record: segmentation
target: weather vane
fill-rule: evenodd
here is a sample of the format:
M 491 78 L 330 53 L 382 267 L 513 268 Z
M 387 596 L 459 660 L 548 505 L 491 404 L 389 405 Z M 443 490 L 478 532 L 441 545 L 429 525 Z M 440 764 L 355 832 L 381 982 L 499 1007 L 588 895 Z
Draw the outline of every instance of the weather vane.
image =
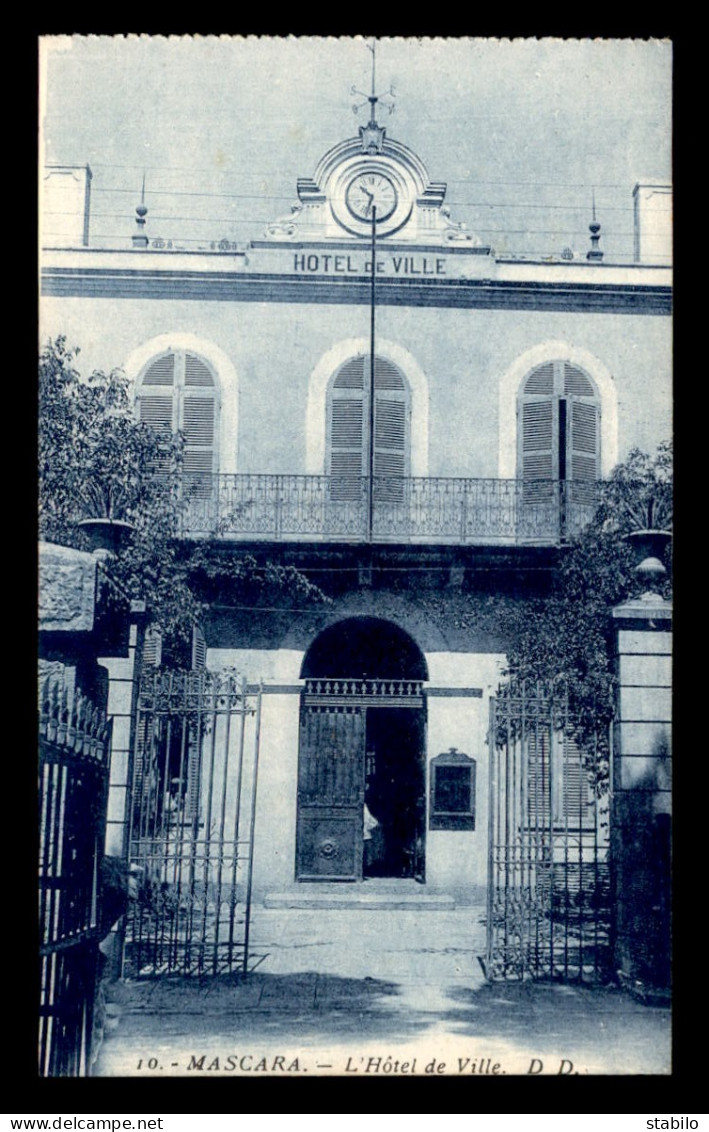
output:
M 372 153 L 381 152 L 385 134 L 385 129 L 379 126 L 376 120 L 376 107 L 378 102 L 388 110 L 389 114 L 393 114 L 395 107 L 395 92 L 392 84 L 384 95 L 377 95 L 376 90 L 376 40 L 366 44 L 372 55 L 372 67 L 371 94 L 366 94 L 353 85 L 350 92 L 353 95 L 360 95 L 364 101 L 354 104 L 352 109 L 356 115 L 368 102 L 370 107 L 370 120 L 366 126 L 360 126 L 359 129 L 363 152 Z

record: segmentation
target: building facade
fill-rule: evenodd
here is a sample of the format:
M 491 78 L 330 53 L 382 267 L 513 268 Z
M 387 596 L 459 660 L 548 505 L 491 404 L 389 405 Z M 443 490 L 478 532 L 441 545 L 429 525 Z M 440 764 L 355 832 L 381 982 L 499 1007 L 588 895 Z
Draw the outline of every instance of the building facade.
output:
M 88 369 L 121 366 L 132 380 L 140 419 L 185 433 L 183 537 L 216 542 L 221 551 L 297 566 L 330 596 L 326 605 L 285 610 L 243 609 L 225 599 L 209 611 L 203 627 L 207 667 L 231 666 L 263 686 L 258 795 L 254 827 L 254 892 L 264 896 L 318 881 L 419 881 L 421 891 L 469 902 L 482 898 L 488 885 L 489 706 L 505 670 L 504 609 L 545 592 L 564 546 L 593 514 L 596 485 L 634 447 L 651 451 L 671 433 L 671 350 L 667 188 L 651 184 L 635 186 L 636 260 L 621 265 L 601 250 L 595 217 L 587 255 L 537 260 L 498 255 L 450 215 L 445 190 L 407 146 L 386 136 L 372 99 L 370 123 L 326 153 L 311 176 L 297 180 L 297 203 L 246 246 L 225 241 L 195 252 L 152 239 L 144 205 L 124 248 L 91 247 L 88 213 L 89 170 L 48 170 L 45 210 L 56 182 L 64 202 L 86 186 L 64 246 L 44 247 L 42 269 L 42 338 L 63 334 L 79 346 Z

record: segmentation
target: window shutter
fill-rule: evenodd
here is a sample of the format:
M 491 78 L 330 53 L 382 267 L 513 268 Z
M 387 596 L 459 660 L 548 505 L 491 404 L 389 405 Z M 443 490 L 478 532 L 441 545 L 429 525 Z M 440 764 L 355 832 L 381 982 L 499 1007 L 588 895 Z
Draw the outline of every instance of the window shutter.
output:
M 564 736 L 563 812 L 561 817 L 570 826 L 586 826 L 589 822 L 593 825 L 595 812 L 593 792 L 583 761 L 583 754 L 575 740 L 569 736 Z
M 206 668 L 207 645 L 205 636 L 201 626 L 195 625 L 193 629 L 192 646 L 192 661 L 191 666 L 193 670 L 202 670 Z
M 386 359 L 379 357 L 375 357 L 375 373 L 374 378 L 375 390 L 379 391 L 390 390 L 405 391 L 406 387 L 402 376 L 398 369 L 390 362 Z
M 547 502 L 552 495 L 551 481 L 555 479 L 554 471 L 557 458 L 554 432 L 555 418 L 555 403 L 552 398 L 535 400 L 524 400 L 522 407 L 522 451 L 521 455 L 522 477 L 525 484 L 524 497 L 526 503 Z
M 185 397 L 183 412 L 183 428 L 186 444 L 189 448 L 200 449 L 212 449 L 214 438 L 214 406 L 211 398 Z
M 214 387 L 214 379 L 207 365 L 199 358 L 189 353 L 185 353 L 185 387 Z
M 375 370 L 374 475 L 385 477 L 403 477 L 407 475 L 408 439 L 409 418 L 407 389 L 401 374 L 387 359 L 375 358 Z M 381 498 L 383 492 L 387 497 L 393 490 L 395 498 L 401 494 L 401 484 L 383 484 L 378 485 L 378 494 Z
M 375 404 L 375 435 L 374 474 L 384 476 L 401 476 L 405 475 L 406 407 L 405 402 L 377 396 Z
M 593 503 L 593 485 L 599 476 L 600 458 L 600 416 L 593 386 L 585 373 L 567 363 L 564 368 L 565 388 L 570 407 L 567 419 L 567 450 L 569 458 L 567 462 L 567 478 L 572 480 L 573 501 Z
M 191 822 L 199 822 L 200 814 L 200 785 L 201 753 L 193 735 L 188 749 L 187 764 L 187 779 L 184 818 Z
M 528 789 L 527 794 L 528 822 L 531 827 L 546 828 L 550 821 L 550 747 L 549 734 L 542 728 L 530 730 L 527 737 L 528 751 Z
M 336 376 L 328 403 L 329 474 L 333 477 L 331 484 L 331 498 L 336 501 L 357 500 L 361 497 L 361 478 L 365 473 L 366 446 L 365 439 L 364 357 L 360 356 L 347 362 Z
M 564 363 L 564 391 L 567 396 L 581 396 L 594 398 L 595 392 L 592 384 L 587 376 L 583 371 L 569 363 Z
M 564 478 L 576 485 L 573 498 L 592 499 L 592 484 L 598 479 L 600 463 L 600 412 L 595 389 L 588 375 L 578 367 L 567 362 L 555 361 L 537 367 L 526 379 L 521 393 L 519 407 L 519 469 L 525 484 L 525 502 L 533 502 L 548 498 L 551 489 L 545 487 L 543 481 Z M 564 401 L 566 418 L 565 436 L 559 434 L 564 428 L 560 405 Z M 560 464 L 562 446 L 564 457 Z
M 523 404 L 523 479 L 544 479 L 553 477 L 553 452 L 554 446 L 553 425 L 554 419 L 553 402 L 550 400 L 528 401 Z
M 148 667 L 159 667 L 161 663 L 162 653 L 162 634 L 158 626 L 152 625 L 146 629 L 143 651 L 143 666 Z
M 217 437 L 218 401 L 215 379 L 208 365 L 198 356 L 176 349 L 160 356 L 150 363 L 144 372 L 138 392 L 138 408 L 140 420 L 166 432 L 183 431 L 185 441 L 183 469 L 189 494 L 207 498 L 212 493 L 212 474 L 217 471 Z M 157 461 L 157 471 L 167 471 L 167 462 Z
M 139 403 L 140 411 L 140 420 L 156 428 L 171 432 L 173 421 L 173 398 L 168 396 L 155 395 L 147 391 L 141 394 Z
M 403 501 L 408 451 L 407 438 L 407 405 L 403 391 L 398 399 L 393 399 L 394 395 L 388 393 L 384 397 L 379 390 L 375 390 L 374 465 L 374 496 L 377 501 L 394 503 Z
M 210 369 L 202 359 L 186 351 L 180 358 L 181 364 L 178 368 L 178 382 L 180 386 L 181 408 L 180 427 L 184 436 L 183 468 L 187 496 L 193 498 L 211 498 L 213 485 L 211 476 L 216 471 L 215 432 L 216 402 L 214 394 L 214 380 Z
M 143 377 L 143 385 L 170 386 L 174 386 L 175 372 L 175 354 L 171 352 L 159 357 L 150 363 Z
M 175 353 L 169 352 L 152 361 L 146 369 L 141 383 L 139 397 L 139 419 L 164 435 L 167 440 L 176 429 L 176 406 L 174 389 L 175 383 Z M 169 461 L 164 457 L 156 456 L 154 467 L 158 475 L 167 474 L 169 470 Z
M 328 472 L 334 479 L 331 485 L 331 499 L 357 499 L 361 497 L 361 477 L 369 475 L 369 357 L 361 355 L 345 363 L 335 377 L 328 400 Z M 377 357 L 375 361 L 374 472 L 375 477 L 390 477 L 399 481 L 408 474 L 409 454 L 410 413 L 408 388 L 402 375 L 394 365 L 385 359 Z M 402 482 L 388 483 L 380 481 L 376 486 L 377 498 L 400 499 L 402 490 Z
M 563 805 L 563 820 L 570 825 L 577 825 L 585 808 L 585 799 L 583 793 L 584 784 L 582 777 L 582 765 L 577 761 L 571 761 L 567 759 L 565 763 Z
M 573 400 L 570 420 L 571 432 L 569 447 L 571 454 L 572 479 L 576 481 L 595 481 L 597 477 L 598 449 L 598 411 L 596 405 L 587 402 Z
M 189 738 L 187 756 L 185 812 L 185 817 L 191 821 L 199 820 L 201 763 L 202 755 L 200 745 L 200 731 L 193 724 L 189 724 Z M 193 671 L 202 671 L 206 669 L 206 657 L 207 647 L 206 640 L 202 627 L 198 624 L 194 624 L 192 635 L 192 648 L 191 667 Z
M 549 501 L 552 489 L 545 481 L 552 481 L 558 477 L 558 446 L 556 434 L 558 417 L 557 403 L 554 396 L 556 377 L 554 362 L 549 362 L 535 369 L 528 377 L 523 388 L 520 409 L 520 442 L 519 464 L 522 479 L 525 483 L 524 494 L 525 503 L 531 504 Z
M 334 383 L 333 388 L 338 390 L 351 389 L 362 391 L 364 388 L 364 372 L 366 359 L 363 355 L 359 355 L 344 364 L 337 375 Z
M 554 363 L 550 362 L 543 365 L 534 370 L 529 376 L 525 384 L 524 393 L 527 395 L 541 395 L 552 396 L 555 391 L 555 378 Z
M 331 448 L 333 459 L 333 472 L 337 463 L 353 473 L 361 474 L 364 429 L 363 414 L 363 398 L 357 399 L 333 399 L 331 421 Z
M 185 442 L 183 464 L 187 490 L 191 496 L 206 497 L 210 496 L 212 491 L 212 474 L 214 470 L 214 424 L 215 408 L 213 398 L 185 395 L 183 403 L 182 429 Z
M 551 820 L 556 827 L 566 825 L 571 828 L 586 827 L 594 822 L 595 809 L 592 789 L 584 767 L 582 753 L 575 740 L 569 736 L 540 730 L 528 734 L 528 786 L 529 824 L 547 828 Z
M 156 395 L 151 392 L 141 392 L 139 400 L 139 418 L 141 422 L 149 425 L 164 436 L 166 440 L 173 434 L 173 396 Z M 154 469 L 159 476 L 169 473 L 169 462 L 165 455 L 156 454 Z
M 139 831 L 139 837 L 144 831 L 144 814 L 143 810 L 144 800 L 143 788 L 147 758 L 149 754 L 148 747 L 147 720 L 146 716 L 141 714 L 137 718 L 136 728 L 133 773 L 133 821 Z

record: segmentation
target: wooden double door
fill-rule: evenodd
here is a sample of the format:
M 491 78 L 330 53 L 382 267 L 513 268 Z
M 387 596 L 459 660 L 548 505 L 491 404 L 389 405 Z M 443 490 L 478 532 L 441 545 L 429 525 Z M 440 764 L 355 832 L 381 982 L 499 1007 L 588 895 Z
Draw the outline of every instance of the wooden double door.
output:
M 359 881 L 365 876 L 424 878 L 425 823 L 424 710 L 415 708 L 351 706 L 334 708 L 302 705 L 301 714 L 298 781 L 298 812 L 296 858 L 296 878 L 301 881 Z

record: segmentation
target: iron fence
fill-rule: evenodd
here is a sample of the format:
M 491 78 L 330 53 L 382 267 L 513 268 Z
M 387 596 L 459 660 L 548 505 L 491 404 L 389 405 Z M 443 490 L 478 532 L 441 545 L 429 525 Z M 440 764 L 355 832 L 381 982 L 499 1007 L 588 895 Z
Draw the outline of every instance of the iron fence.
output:
M 512 480 L 429 477 L 358 477 L 354 476 L 225 474 L 215 476 L 187 477 L 182 480 L 182 534 L 188 536 L 214 535 L 222 538 L 283 540 L 312 539 L 407 542 L 428 541 L 461 544 L 556 545 L 580 532 L 593 516 L 598 500 L 598 485 L 594 482 Z
M 170 974 L 199 975 L 248 970 L 253 839 L 260 733 L 261 690 L 253 691 L 230 673 L 158 670 L 142 674 L 138 697 L 133 760 L 129 853 L 130 865 L 137 879 L 137 892 L 127 916 L 123 974 L 132 978 Z
M 39 1068 L 40 1076 L 83 1076 L 89 1072 L 99 956 L 98 944 L 103 934 L 100 912 L 100 870 L 104 844 L 109 763 L 108 723 L 99 708 L 76 688 L 66 670 L 45 679 L 40 689 L 39 756 L 39 895 L 40 971 Z
M 489 866 L 486 973 L 489 979 L 547 978 L 584 982 L 606 980 L 610 955 L 610 903 L 608 798 L 604 788 L 604 761 L 596 742 L 582 749 L 576 741 L 564 681 L 551 685 L 523 681 L 509 685 L 490 701 Z

